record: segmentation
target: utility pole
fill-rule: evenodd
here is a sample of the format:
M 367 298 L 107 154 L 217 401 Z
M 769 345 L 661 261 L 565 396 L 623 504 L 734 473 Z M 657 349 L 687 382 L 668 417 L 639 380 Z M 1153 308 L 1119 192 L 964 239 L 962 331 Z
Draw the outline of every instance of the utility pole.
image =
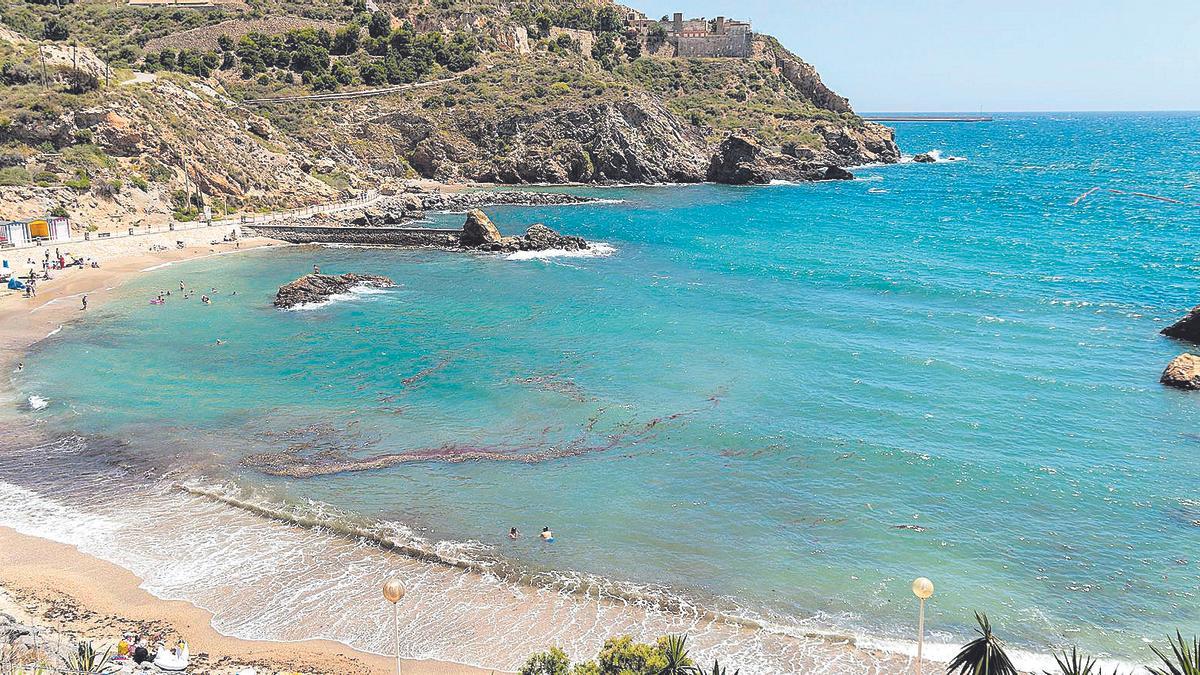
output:
M 40 42 L 38 45 L 40 61 L 41 61 L 42 79 L 43 88 L 48 88 L 47 82 L 45 57 L 44 55 L 43 46 Z

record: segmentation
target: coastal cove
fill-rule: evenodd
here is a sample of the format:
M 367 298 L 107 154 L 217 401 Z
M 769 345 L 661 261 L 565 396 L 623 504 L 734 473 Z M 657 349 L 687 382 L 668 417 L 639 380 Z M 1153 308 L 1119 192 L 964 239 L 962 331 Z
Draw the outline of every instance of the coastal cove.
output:
M 909 154 L 936 150 L 965 160 L 858 168 L 857 180 L 757 187 L 691 186 L 572 189 L 605 203 L 487 210 L 506 235 L 538 222 L 604 246 L 590 251 L 493 254 L 292 246 L 207 258 L 148 272 L 111 291 L 104 305 L 35 346 L 16 375 L 0 461 L 0 525 L 72 545 L 135 572 L 153 594 L 210 609 L 219 632 L 260 640 L 329 639 L 386 654 L 385 612 L 376 612 L 377 579 L 396 571 L 411 580 L 403 636 L 411 656 L 513 670 L 532 652 L 556 644 L 585 655 L 611 634 L 691 633 L 697 653 L 752 672 L 902 672 L 914 610 L 906 585 L 919 574 L 939 584 L 928 614 L 933 642 L 949 646 L 970 638 L 972 610 L 986 611 L 1012 645 L 1036 655 L 1071 644 L 1119 661 L 1145 661 L 1146 642 L 1200 622 L 1192 597 L 1200 576 L 1200 493 L 1194 481 L 1200 398 L 1158 386 L 1158 373 L 1182 348 L 1157 333 L 1200 301 L 1192 239 L 1200 223 L 1200 123 L 1194 115 L 1004 115 L 978 125 L 904 124 L 897 141 Z M 383 274 L 396 283 L 291 312 L 270 307 L 275 290 L 318 264 L 324 273 Z M 173 297 L 160 307 L 146 300 L 180 283 L 213 294 L 211 307 Z M 294 479 L 274 467 L 333 467 Z M 434 226 L 459 227 L 462 215 L 433 215 Z M 533 540 L 542 525 L 556 530 L 553 546 Z M 401 544 L 420 556 L 388 553 L 379 541 Z M 503 536 L 512 525 L 527 535 L 514 543 Z M 49 404 L 29 411 L 32 395 Z

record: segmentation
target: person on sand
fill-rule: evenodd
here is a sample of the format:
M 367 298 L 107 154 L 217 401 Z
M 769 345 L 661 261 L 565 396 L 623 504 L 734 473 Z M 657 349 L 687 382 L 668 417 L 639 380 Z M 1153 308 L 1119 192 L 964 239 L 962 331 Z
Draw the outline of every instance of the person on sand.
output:
M 88 295 L 84 294 L 81 299 L 82 301 L 82 306 L 81 310 L 87 310 L 88 304 L 87 300 L 87 296 Z
M 508 535 L 511 540 L 515 540 L 520 537 L 520 533 L 516 527 L 511 527 Z
M 544 527 L 540 534 L 541 539 L 548 542 L 554 540 L 553 534 L 549 528 L 550 527 Z
M 139 637 L 133 650 L 133 659 L 136 664 L 141 664 L 149 659 L 149 653 L 148 644 L 145 638 Z

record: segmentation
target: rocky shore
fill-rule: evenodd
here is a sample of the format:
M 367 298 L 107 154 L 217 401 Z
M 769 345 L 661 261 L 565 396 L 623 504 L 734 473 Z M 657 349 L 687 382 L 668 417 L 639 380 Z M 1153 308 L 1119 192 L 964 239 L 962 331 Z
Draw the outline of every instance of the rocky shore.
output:
M 335 295 L 347 293 L 353 289 L 362 287 L 385 288 L 396 285 L 392 280 L 384 276 L 351 274 L 329 275 L 315 273 L 302 277 L 279 288 L 274 299 L 274 306 L 281 309 L 290 309 L 298 306 L 322 302 Z

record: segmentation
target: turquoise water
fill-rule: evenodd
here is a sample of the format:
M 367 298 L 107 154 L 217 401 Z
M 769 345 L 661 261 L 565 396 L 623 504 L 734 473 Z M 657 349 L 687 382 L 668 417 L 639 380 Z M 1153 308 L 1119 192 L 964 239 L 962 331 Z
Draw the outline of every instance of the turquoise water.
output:
M 1161 368 L 1184 348 L 1156 332 L 1200 300 L 1194 239 L 1200 224 L 1200 115 L 1061 115 L 1000 116 L 994 124 L 901 124 L 897 139 L 907 153 L 936 149 L 965 161 L 859 169 L 857 182 L 747 188 L 705 186 L 592 190 L 622 203 L 543 209 L 492 208 L 493 218 L 511 233 L 536 221 L 613 246 L 611 255 L 523 260 L 433 252 L 296 247 L 216 257 L 148 272 L 99 310 L 40 345 L 17 380 L 20 390 L 52 402 L 37 414 L 53 428 L 119 440 L 115 461 L 234 482 L 275 499 L 331 505 L 365 519 L 406 523 L 428 539 L 473 543 L 473 553 L 527 570 L 574 571 L 639 586 L 650 584 L 695 602 L 781 621 L 818 617 L 821 626 L 902 639 L 912 632 L 911 578 L 928 575 L 938 587 L 928 619 L 940 642 L 968 638 L 972 610 L 986 611 L 1012 643 L 1039 653 L 1068 644 L 1127 660 L 1147 659 L 1145 640 L 1199 627 L 1200 398 L 1158 386 Z M 317 263 L 326 272 L 386 273 L 399 287 L 292 313 L 270 308 L 273 291 Z M 265 475 L 243 457 L 289 450 L 302 458 L 362 459 L 393 453 L 426 453 L 430 458 L 366 471 L 293 479 Z M 182 282 L 215 295 L 211 307 L 174 295 L 160 308 L 147 299 Z M 556 532 L 552 547 L 533 541 L 542 525 Z M 527 534 L 515 543 L 504 536 L 511 525 Z M 1167 196 L 1185 204 L 1154 200 L 1130 192 Z

